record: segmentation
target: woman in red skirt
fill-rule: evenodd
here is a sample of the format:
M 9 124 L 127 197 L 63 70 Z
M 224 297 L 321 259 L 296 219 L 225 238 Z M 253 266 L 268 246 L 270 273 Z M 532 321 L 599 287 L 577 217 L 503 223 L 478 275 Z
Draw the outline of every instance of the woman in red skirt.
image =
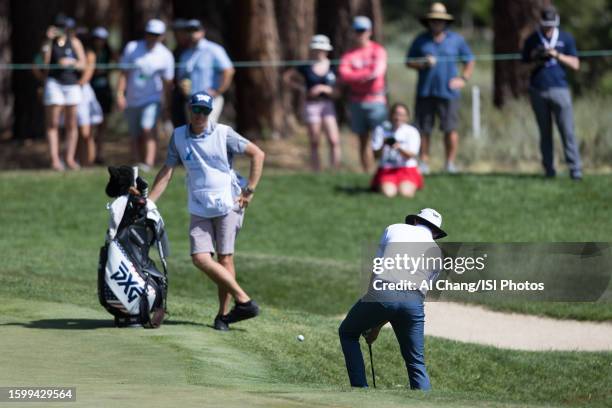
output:
M 375 152 L 381 155 L 378 169 L 372 181 L 372 188 L 383 193 L 386 197 L 393 197 L 399 195 L 410 198 L 414 196 L 417 190 L 423 188 L 423 178 L 418 168 L 417 158 L 420 148 L 420 134 L 416 128 L 408 124 L 409 112 L 407 106 L 401 103 L 395 103 L 391 109 L 391 122 L 387 121 L 375 129 L 372 141 L 372 147 Z

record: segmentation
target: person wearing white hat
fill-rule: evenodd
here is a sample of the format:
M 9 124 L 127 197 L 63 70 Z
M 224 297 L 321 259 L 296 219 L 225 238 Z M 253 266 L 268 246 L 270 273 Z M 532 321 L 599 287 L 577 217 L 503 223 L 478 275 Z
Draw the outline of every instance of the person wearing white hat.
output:
M 551 178 L 556 175 L 553 151 L 553 134 L 552 117 L 554 116 L 563 143 L 565 158 L 569 168 L 570 176 L 573 180 L 582 180 L 581 160 L 575 133 L 571 95 L 566 77 L 565 68 L 576 72 L 580 67 L 580 63 L 577 53 L 576 44 L 572 35 L 559 29 L 559 15 L 554 7 L 550 6 L 543 9 L 541 13 L 540 27 L 526 39 L 522 52 L 522 58 L 524 62 L 531 63 L 533 67 L 530 82 L 530 94 L 532 106 L 538 125 L 540 136 L 540 147 L 545 176 Z
M 124 49 L 120 62 L 126 66 L 120 73 L 117 88 L 117 105 L 120 110 L 125 110 L 131 139 L 132 156 L 136 162 L 140 162 L 144 171 L 149 170 L 155 163 L 157 142 L 155 129 L 162 110 L 162 94 L 164 102 L 169 103 L 172 82 L 174 75 L 174 59 L 171 52 L 161 43 L 166 28 L 164 21 L 153 19 L 147 22 L 145 29 L 145 36 L 143 40 L 129 42 Z
M 333 48 L 328 37 L 321 34 L 313 35 L 309 46 L 311 62 L 294 68 L 289 68 L 283 75 L 283 81 L 299 91 L 305 87 L 306 95 L 306 100 L 304 108 L 304 120 L 307 125 L 311 152 L 311 168 L 318 172 L 321 168 L 319 149 L 321 130 L 325 132 L 329 144 L 330 160 L 330 167 L 337 170 L 340 166 L 341 154 L 338 128 L 333 98 L 335 93 L 336 77 L 335 68 L 331 65 L 328 55 Z
M 424 174 L 429 173 L 429 155 L 430 137 L 434 126 L 435 116 L 439 117 L 440 130 L 444 133 L 444 144 L 446 153 L 445 162 L 445 171 L 455 174 L 458 170 L 455 162 L 459 141 L 458 133 L 460 90 L 465 87 L 473 72 L 474 66 L 474 57 L 464 38 L 459 34 L 448 29 L 448 25 L 453 21 L 453 17 L 447 11 L 445 6 L 441 3 L 436 2 L 431 5 L 430 10 L 421 20 L 427 30 L 416 37 L 407 53 L 406 67 L 418 70 L 417 96 L 415 110 L 415 123 L 422 135 L 421 155 L 421 169 Z M 462 62 L 463 70 L 460 75 L 457 69 L 457 62 Z
M 391 289 L 379 291 L 381 285 L 395 283 L 402 281 L 385 277 L 390 275 L 376 275 L 374 271 L 367 293 L 353 306 L 339 327 L 339 337 L 351 386 L 356 387 L 368 387 L 365 371 L 365 367 L 358 339 L 364 335 L 368 344 L 372 344 L 376 339 L 381 329 L 386 323 L 390 323 L 398 340 L 407 371 L 411 389 L 429 390 L 431 386 L 425 365 L 424 352 L 424 330 L 425 316 L 423 303 L 427 289 L 417 282 L 435 282 L 439 271 L 420 268 L 418 272 L 405 274 L 416 285 L 412 288 Z M 407 215 L 404 224 L 392 224 L 385 229 L 380 240 L 377 259 L 394 260 L 393 254 L 400 255 L 407 252 L 412 256 L 419 257 L 425 254 L 429 257 L 441 257 L 441 252 L 435 241 L 448 235 L 442 228 L 442 217 L 435 209 L 425 208 L 417 214 Z M 414 280 L 414 275 L 418 275 L 418 280 Z M 378 276 L 384 276 L 382 281 Z

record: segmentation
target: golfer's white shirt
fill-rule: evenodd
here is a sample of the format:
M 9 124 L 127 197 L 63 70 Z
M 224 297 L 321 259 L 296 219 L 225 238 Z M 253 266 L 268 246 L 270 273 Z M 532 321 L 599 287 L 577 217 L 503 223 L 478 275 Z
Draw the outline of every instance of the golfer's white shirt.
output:
M 433 258 L 442 256 L 441 250 L 433 238 L 431 230 L 427 227 L 422 225 L 396 224 L 392 224 L 385 229 L 381 237 L 376 257 L 394 258 L 397 255 L 403 256 L 405 254 L 416 259 L 424 257 Z M 432 268 L 420 268 L 409 273 L 403 270 L 385 272 L 378 276 L 386 281 L 393 282 L 400 282 L 407 279 L 417 283 L 419 287 L 422 280 L 435 280 L 440 271 Z M 425 295 L 427 290 L 419 290 Z

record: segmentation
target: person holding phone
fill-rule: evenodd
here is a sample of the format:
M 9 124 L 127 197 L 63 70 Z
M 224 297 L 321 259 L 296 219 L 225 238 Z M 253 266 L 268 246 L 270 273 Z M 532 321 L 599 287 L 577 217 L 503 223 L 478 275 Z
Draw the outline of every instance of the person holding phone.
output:
M 398 195 L 409 198 L 413 197 L 418 189 L 422 189 L 424 185 L 423 178 L 418 167 L 418 157 L 420 146 L 420 134 L 416 128 L 408 124 L 410 117 L 408 107 L 402 103 L 396 103 L 391 108 L 391 121 L 386 121 L 375 129 L 372 141 L 372 150 L 380 156 L 379 167 L 372 181 L 372 189 L 379 191 L 387 197 L 394 197 Z
M 44 91 L 43 100 L 45 106 L 46 130 L 52 169 L 59 171 L 64 170 L 66 166 L 71 170 L 80 168 L 75 159 L 78 139 L 77 122 L 77 105 L 81 102 L 82 95 L 79 80 L 81 76 L 79 72 L 85 68 L 86 62 L 84 49 L 82 43 L 75 35 L 74 31 L 76 23 L 74 19 L 62 15 L 58 15 L 53 26 L 47 30 L 48 43 L 43 48 L 43 63 L 52 66 L 47 72 Z M 59 137 L 60 118 L 63 113 L 65 131 L 67 144 L 64 163 L 60 158 Z

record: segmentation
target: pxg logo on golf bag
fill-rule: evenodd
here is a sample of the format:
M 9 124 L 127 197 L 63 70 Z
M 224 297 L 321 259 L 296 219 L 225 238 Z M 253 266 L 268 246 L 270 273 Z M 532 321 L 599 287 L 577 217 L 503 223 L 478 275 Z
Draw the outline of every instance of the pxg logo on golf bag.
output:
M 122 260 L 118 270 L 109 277 L 114 280 L 115 280 L 120 288 L 122 285 L 124 293 L 128 296 L 128 301 L 130 303 L 140 296 L 144 291 L 138 287 L 139 283 L 135 281 L 130 273 L 128 267 Z

